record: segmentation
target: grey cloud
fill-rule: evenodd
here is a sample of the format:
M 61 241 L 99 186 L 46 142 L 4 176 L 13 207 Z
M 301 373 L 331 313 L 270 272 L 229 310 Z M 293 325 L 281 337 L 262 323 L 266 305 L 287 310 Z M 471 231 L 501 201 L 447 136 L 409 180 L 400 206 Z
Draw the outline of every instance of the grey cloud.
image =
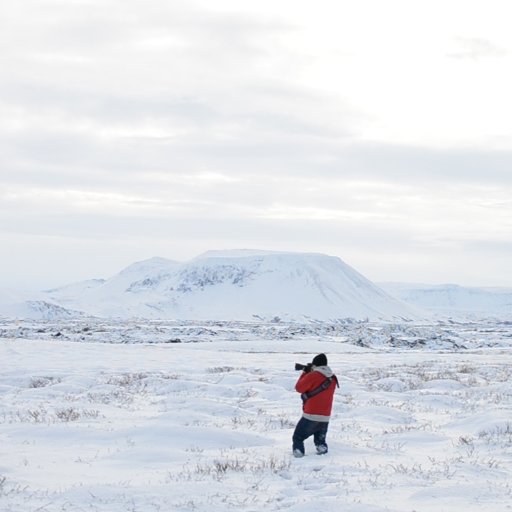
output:
M 82 179 L 88 184 L 101 173 L 96 186 L 102 188 L 130 186 L 131 179 L 125 175 L 143 172 L 195 175 L 209 169 L 237 177 L 280 172 L 290 166 L 309 171 L 308 161 L 325 139 L 350 138 L 349 121 L 338 121 L 356 114 L 297 86 L 285 76 L 287 69 L 277 69 L 279 77 L 268 70 L 260 72 L 272 59 L 273 52 L 279 48 L 281 65 L 284 51 L 273 38 L 273 34 L 292 29 L 279 20 L 209 11 L 190 2 L 153 2 L 141 11 L 139 2 L 83 2 L 79 5 L 56 1 L 50 4 L 32 3 L 33 17 L 16 15 L 16 24 L 3 27 L 12 38 L 0 53 L 5 63 L 0 89 L 0 108 L 7 113 L 3 130 L 1 166 L 7 182 L 52 184 L 63 188 Z M 146 40 L 176 36 L 178 44 L 166 46 L 164 51 L 138 45 Z M 83 62 L 71 63 L 43 59 L 59 52 L 63 55 L 76 53 L 86 58 Z M 163 136 L 141 136 L 136 133 L 144 127 L 163 132 Z M 3 7 L 8 11 L 19 10 L 18 6 Z
M 508 256 L 508 257 L 512 257 L 512 228 L 509 236 L 511 237 L 507 240 L 485 240 L 481 239 L 473 240 L 467 240 L 463 242 L 464 250 L 469 251 L 487 252 L 496 253 L 501 253 Z
M 86 170 L 102 171 L 105 185 L 118 174 L 152 171 L 171 173 L 200 173 L 210 169 L 237 177 L 268 173 L 273 174 L 300 171 L 315 171 L 318 167 L 310 162 L 318 154 L 322 155 L 326 146 L 334 150 L 332 133 L 322 125 L 322 118 L 310 120 L 298 111 L 293 114 L 269 112 L 236 112 L 229 114 L 221 112 L 218 106 L 192 101 L 167 99 L 160 102 L 155 100 L 132 102 L 128 99 L 120 99 L 109 102 L 105 99 L 105 108 L 91 101 L 77 99 L 69 120 L 70 127 L 52 125 L 52 117 L 43 128 L 44 112 L 39 122 L 41 127 L 30 126 L 2 136 L 2 168 L 9 171 L 8 181 L 24 180 L 26 173 L 39 176 L 36 180 L 43 182 L 48 171 L 54 175 L 62 173 L 62 184 L 74 180 Z M 161 120 L 163 127 L 179 130 L 174 137 L 147 137 L 101 136 L 95 133 L 94 128 L 113 128 L 127 122 L 135 126 L 146 118 Z M 78 122 L 95 111 L 92 129 L 76 129 L 72 123 L 78 110 Z
M 245 219 L 237 216 L 229 217 L 216 216 L 213 211 L 208 220 L 203 217 L 162 216 L 133 216 L 68 214 L 64 216 L 47 214 L 40 215 L 32 214 L 18 215 L 13 219 L 3 216 L 0 226 L 0 232 L 73 238 L 80 234 L 80 238 L 101 239 L 136 239 L 153 238 L 176 242 L 197 239 L 208 239 L 217 240 L 220 245 L 231 244 L 235 246 L 249 237 L 253 244 L 265 247 L 273 246 L 285 239 L 290 245 L 304 243 L 306 239 L 308 245 L 324 245 L 328 244 L 367 249 L 391 250 L 397 244 L 413 244 L 413 233 L 407 228 L 392 226 L 379 226 L 369 223 L 346 223 L 334 221 Z
M 5 107 L 16 105 L 27 114 L 39 114 L 50 119 L 52 114 L 57 114 L 75 123 L 89 119 L 95 123 L 97 127 L 106 126 L 113 123 L 140 123 L 146 119 L 155 120 L 160 119 L 190 124 L 209 122 L 218 115 L 215 107 L 199 99 L 170 91 L 166 93 L 127 94 L 121 90 L 117 93 L 86 90 L 79 86 L 74 88 L 60 83 L 48 84 L 16 83 L 6 78 L 0 86 L 1 101 Z
M 229 116 L 233 104 L 252 104 L 254 95 L 248 99 L 239 92 L 241 88 L 256 77 L 270 76 L 268 72 L 259 73 L 260 65 L 266 67 L 273 57 L 272 34 L 286 30 L 285 25 L 277 21 L 244 15 L 210 11 L 191 2 L 168 2 L 155 0 L 141 10 L 139 2 L 82 2 L 78 5 L 70 2 L 26 2 L 34 8 L 31 17 L 18 12 L 0 26 L 6 44 L 0 49 L 1 77 L 0 95 L 9 107 L 15 107 L 18 112 L 51 120 L 51 115 L 61 116 L 72 125 L 88 120 L 98 123 L 139 123 L 143 121 L 160 121 L 188 126 Z M 18 10 L 16 5 L 5 10 Z M 144 43 L 153 41 L 154 45 Z
M 456 59 L 470 59 L 476 61 L 489 57 L 503 57 L 508 55 L 509 51 L 496 45 L 490 40 L 482 38 L 478 38 L 458 37 L 456 40 L 461 49 L 459 51 L 448 54 L 449 57 Z
M 228 92 L 220 92 L 207 99 L 173 92 L 154 94 L 98 93 L 65 87 L 61 85 L 4 84 L 0 88 L 4 109 L 16 106 L 21 115 L 39 115 L 41 120 L 48 119 L 50 129 L 56 118 L 68 121 L 71 127 L 87 122 L 91 124 L 90 135 L 94 135 L 94 129 L 125 126 L 128 130 L 137 128 L 146 123 L 151 126 L 183 132 L 176 137 L 169 137 L 170 141 L 192 139 L 215 140 L 218 132 L 224 132 L 230 125 L 231 137 L 240 141 L 279 135 L 289 138 L 298 135 L 303 135 L 321 138 L 337 138 L 351 134 L 345 124 L 338 121 L 338 116 L 344 114 L 340 108 L 334 108 L 321 98 L 305 94 L 292 88 L 288 91 L 286 102 L 280 98 L 284 91 L 247 91 L 241 88 Z M 160 143 L 166 139 L 155 137 L 153 142 Z
M 22 6 L 14 4 L 4 7 L 4 21 L 0 23 L 4 37 L 16 43 L 16 54 L 20 55 L 27 51 L 42 55 L 46 52 L 50 55 L 78 55 L 101 59 L 110 53 L 127 62 L 141 54 L 157 56 L 159 44 L 165 51 L 163 57 L 171 62 L 176 52 L 193 54 L 197 58 L 202 56 L 218 63 L 231 60 L 232 56 L 265 54 L 267 51 L 261 41 L 275 33 L 292 29 L 284 21 L 256 17 L 234 12 L 216 12 L 194 2 L 183 2 L 155 0 L 141 8 L 141 2 L 124 0 L 104 2 L 53 2 L 25 1 Z M 31 16 L 26 15 L 27 10 L 31 10 Z
M 325 163 L 319 163 L 316 167 L 317 175 L 327 177 L 344 177 L 380 180 L 384 182 L 423 185 L 427 184 L 464 182 L 469 183 L 512 184 L 512 175 L 509 171 L 512 161 L 512 152 L 458 148 L 444 149 L 425 148 L 382 144 L 340 144 L 339 146 L 319 148 L 319 155 L 324 149 Z
M 51 183 L 58 188 L 80 182 L 84 185 L 102 189 L 130 190 L 134 185 L 142 192 L 151 193 L 165 185 L 165 176 L 196 176 L 208 171 L 216 172 L 240 182 L 248 189 L 269 178 L 310 180 L 313 186 L 316 180 L 352 180 L 418 187 L 450 186 L 459 183 L 508 187 L 512 186 L 512 152 L 462 149 L 440 150 L 423 148 L 362 144 L 349 144 L 326 138 L 294 133 L 268 135 L 257 129 L 245 131 L 245 135 L 224 140 L 213 133 L 198 132 L 171 139 L 147 138 L 134 138 L 102 139 L 89 134 L 59 132 L 43 134 L 32 132 L 2 137 L 1 176 L 4 183 Z
M 364 144 L 351 144 L 307 136 L 284 136 L 280 138 L 266 137 L 260 133 L 259 137 L 254 136 L 232 142 L 220 141 L 197 141 L 190 145 L 178 143 L 169 147 L 182 159 L 192 158 L 232 175 L 247 176 L 255 173 L 312 178 L 364 180 L 416 185 L 466 183 L 505 185 L 512 185 L 512 152 L 463 149 L 450 149 L 442 150 L 404 146 Z

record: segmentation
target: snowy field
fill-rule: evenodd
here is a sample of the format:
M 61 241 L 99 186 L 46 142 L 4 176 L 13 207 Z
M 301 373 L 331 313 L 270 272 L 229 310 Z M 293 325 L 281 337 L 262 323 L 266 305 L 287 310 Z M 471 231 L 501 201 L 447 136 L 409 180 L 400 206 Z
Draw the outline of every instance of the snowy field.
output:
M 230 323 L 110 322 L 86 319 L 61 323 L 0 321 L 0 512 L 108 511 L 113 512 L 216 511 L 284 511 L 404 512 L 483 511 L 496 512 L 512 510 L 512 324 L 376 325 L 369 324 L 305 325 Z M 291 434 L 300 414 L 300 400 L 293 387 L 298 376 L 293 363 L 306 363 L 318 352 L 325 352 L 340 382 L 328 435 L 329 454 L 315 456 L 311 440 L 306 441 L 307 456 L 300 460 L 291 458 Z

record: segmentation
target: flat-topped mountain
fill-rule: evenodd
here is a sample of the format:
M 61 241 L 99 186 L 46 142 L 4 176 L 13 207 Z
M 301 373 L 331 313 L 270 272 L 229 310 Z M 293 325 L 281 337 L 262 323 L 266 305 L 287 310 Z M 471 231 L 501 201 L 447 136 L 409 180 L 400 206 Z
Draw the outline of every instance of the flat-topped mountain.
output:
M 418 316 L 414 308 L 392 297 L 338 258 L 319 254 L 237 250 L 233 251 L 210 251 L 187 262 L 181 263 L 161 258 L 154 258 L 133 264 L 107 280 L 91 280 L 52 290 L 47 292 L 48 300 L 65 308 L 103 317 L 132 317 L 225 320 L 245 320 L 281 318 L 291 320 L 379 319 L 392 320 L 412 319 Z

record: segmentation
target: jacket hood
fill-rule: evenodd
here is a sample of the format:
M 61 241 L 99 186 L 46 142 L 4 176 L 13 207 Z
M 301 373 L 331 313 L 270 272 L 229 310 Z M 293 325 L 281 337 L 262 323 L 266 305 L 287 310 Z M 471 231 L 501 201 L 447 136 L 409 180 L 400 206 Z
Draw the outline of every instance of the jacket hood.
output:
M 312 371 L 316 371 L 322 374 L 327 378 L 329 378 L 333 376 L 334 375 L 332 371 L 329 366 L 325 365 L 327 366 L 314 366 L 312 367 Z

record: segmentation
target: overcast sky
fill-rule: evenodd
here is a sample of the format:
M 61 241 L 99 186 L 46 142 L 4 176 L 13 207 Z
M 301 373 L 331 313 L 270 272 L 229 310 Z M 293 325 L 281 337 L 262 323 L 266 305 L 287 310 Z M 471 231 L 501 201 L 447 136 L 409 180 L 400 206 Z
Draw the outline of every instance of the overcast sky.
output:
M 155 256 L 184 261 L 210 249 L 250 248 L 328 253 L 339 257 L 372 280 L 477 285 L 512 286 L 512 7 L 509 0 L 356 0 L 257 0 L 20 0 L 0 2 L 0 286 L 46 287 L 94 277 L 109 277 L 132 262 Z

